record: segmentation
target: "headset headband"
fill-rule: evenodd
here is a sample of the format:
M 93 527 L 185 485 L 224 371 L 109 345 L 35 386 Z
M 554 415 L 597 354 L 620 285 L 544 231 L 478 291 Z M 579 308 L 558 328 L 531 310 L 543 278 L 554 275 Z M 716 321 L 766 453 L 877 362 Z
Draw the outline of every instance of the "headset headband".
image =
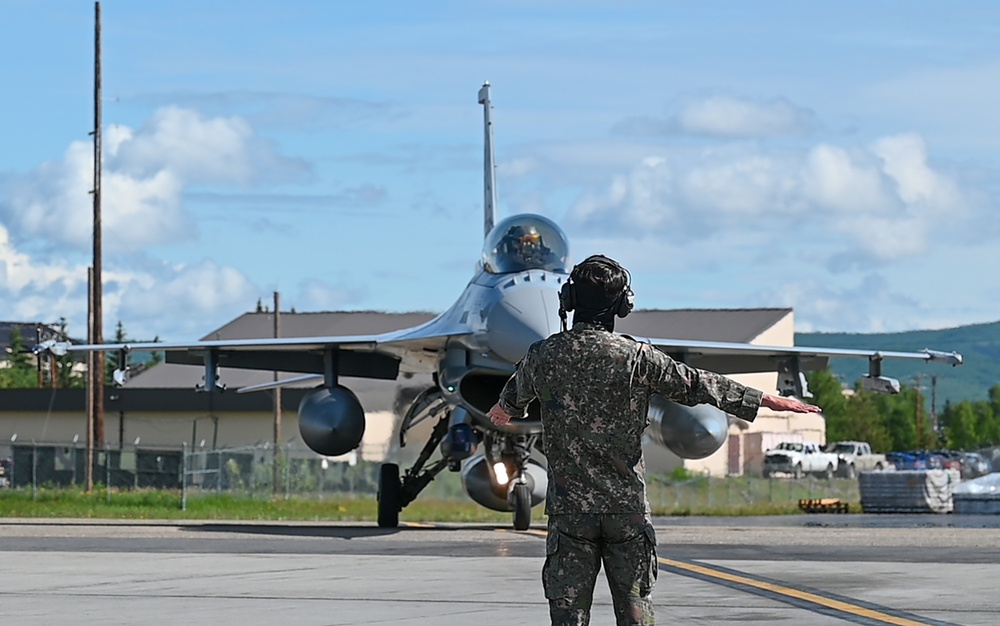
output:
M 566 328 L 566 313 L 575 310 L 578 306 L 576 290 L 574 282 L 579 268 L 589 263 L 596 263 L 614 269 L 620 270 L 625 276 L 625 284 L 619 294 L 605 310 L 614 312 L 620 318 L 626 317 L 634 307 L 634 295 L 631 289 L 631 276 L 627 269 L 612 259 L 603 255 L 592 255 L 573 267 L 567 280 L 563 285 L 559 292 L 560 308 L 559 313 L 564 329 Z

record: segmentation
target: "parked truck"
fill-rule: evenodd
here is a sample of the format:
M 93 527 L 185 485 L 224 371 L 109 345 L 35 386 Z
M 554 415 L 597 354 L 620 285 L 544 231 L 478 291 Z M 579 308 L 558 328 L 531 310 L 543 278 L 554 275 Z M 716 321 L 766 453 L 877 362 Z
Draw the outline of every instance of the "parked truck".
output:
M 837 456 L 837 475 L 849 478 L 855 478 L 861 471 L 881 471 L 887 469 L 891 465 L 884 454 L 877 454 L 873 453 L 869 444 L 865 442 L 851 441 L 841 441 L 828 445 L 827 451 Z
M 823 452 L 817 444 L 801 442 L 783 442 L 776 447 L 766 452 L 763 465 L 763 477 L 769 477 L 778 472 L 789 474 L 799 479 L 808 473 L 822 476 L 828 479 L 833 478 L 838 465 L 838 459 L 836 455 Z

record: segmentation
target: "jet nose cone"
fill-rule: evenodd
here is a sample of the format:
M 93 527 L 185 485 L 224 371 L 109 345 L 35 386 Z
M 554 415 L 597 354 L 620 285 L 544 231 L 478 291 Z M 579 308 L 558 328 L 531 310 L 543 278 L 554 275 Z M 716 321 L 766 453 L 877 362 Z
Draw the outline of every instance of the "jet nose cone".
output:
M 487 341 L 491 351 L 507 361 L 516 362 L 522 358 L 531 344 L 547 337 L 558 331 L 559 327 L 558 308 L 558 294 L 550 288 L 543 288 L 531 286 L 523 286 L 504 294 L 503 298 L 491 309 L 487 319 Z

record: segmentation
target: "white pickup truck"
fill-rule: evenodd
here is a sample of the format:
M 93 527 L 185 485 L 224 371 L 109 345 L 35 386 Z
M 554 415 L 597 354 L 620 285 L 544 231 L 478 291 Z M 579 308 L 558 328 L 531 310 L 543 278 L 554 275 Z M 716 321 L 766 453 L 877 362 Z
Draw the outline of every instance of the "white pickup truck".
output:
M 763 465 L 763 477 L 769 477 L 775 473 L 780 472 L 790 474 L 796 478 L 800 478 L 808 473 L 822 476 L 828 479 L 832 479 L 838 466 L 838 459 L 836 455 L 823 452 L 817 444 L 798 442 L 783 442 L 776 447 L 766 452 Z
M 860 471 L 882 471 L 891 465 L 887 460 L 885 455 L 873 453 L 868 443 L 855 441 L 842 441 L 828 445 L 827 451 L 837 456 L 837 473 L 848 478 L 855 478 Z

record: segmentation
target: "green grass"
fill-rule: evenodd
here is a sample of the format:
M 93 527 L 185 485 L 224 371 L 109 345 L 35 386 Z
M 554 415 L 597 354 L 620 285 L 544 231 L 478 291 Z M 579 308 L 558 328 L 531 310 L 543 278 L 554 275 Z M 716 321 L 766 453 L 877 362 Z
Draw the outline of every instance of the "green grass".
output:
M 96 489 L 89 493 L 76 489 L 39 489 L 34 497 L 31 490 L 7 490 L 0 492 L 0 518 L 58 518 L 160 520 L 236 520 L 259 521 L 375 521 L 377 504 L 373 498 L 317 498 L 214 495 L 188 496 L 186 510 L 181 510 L 181 495 L 180 491 L 156 490 L 112 491 L 110 498 L 104 489 Z M 507 523 L 512 514 L 487 510 L 470 501 L 424 499 L 416 501 L 404 510 L 399 518 L 403 521 L 486 522 Z
M 181 509 L 181 492 L 177 490 L 112 490 L 110 495 L 102 485 L 88 493 L 79 488 L 52 488 L 0 490 L 0 518 L 64 518 L 154 520 L 326 521 L 375 522 L 376 503 L 373 495 L 286 496 L 257 493 L 237 495 L 189 491 L 186 510 Z M 797 504 L 800 498 L 836 497 L 849 503 L 852 511 L 858 511 L 857 481 L 793 480 L 746 478 L 694 478 L 675 481 L 673 477 L 649 477 L 649 499 L 655 516 L 743 516 L 800 514 Z M 399 518 L 405 522 L 472 522 L 510 524 L 512 514 L 488 510 L 463 497 L 437 497 L 431 490 L 405 508 Z M 536 520 L 544 519 L 543 506 L 536 506 L 533 513 Z

